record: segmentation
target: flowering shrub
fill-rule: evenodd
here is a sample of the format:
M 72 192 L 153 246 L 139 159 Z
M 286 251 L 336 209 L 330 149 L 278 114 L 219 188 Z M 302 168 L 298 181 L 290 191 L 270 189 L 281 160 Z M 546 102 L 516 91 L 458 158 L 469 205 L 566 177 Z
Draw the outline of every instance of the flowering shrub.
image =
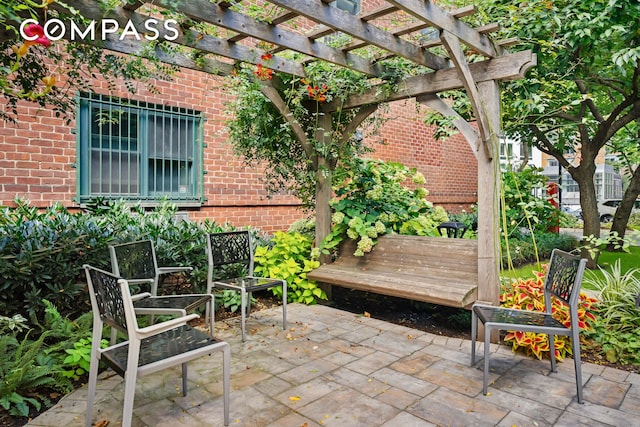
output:
M 422 174 L 399 163 L 358 160 L 335 190 L 336 198 L 330 203 L 335 211 L 332 217 L 333 229 L 321 246 L 325 251 L 335 247 L 345 236 L 357 242 L 356 256 L 362 256 L 374 247 L 377 237 L 388 232 L 417 235 L 437 235 L 436 226 L 447 219 L 447 215 L 443 208 L 436 208 L 424 198 L 429 194 L 427 190 L 419 186 L 426 181 Z M 405 185 L 408 181 L 418 188 L 412 189 Z
M 500 298 L 501 305 L 505 307 L 534 311 L 545 311 L 544 298 L 544 281 L 547 265 L 543 265 L 543 271 L 535 272 L 535 278 L 527 279 L 518 279 L 502 287 Z M 550 345 L 546 334 L 516 331 L 509 331 L 503 341 L 510 343 L 514 352 L 521 349 L 528 355 L 533 355 L 541 359 L 550 352 Z M 578 309 L 578 320 L 580 329 L 590 329 L 590 323 L 596 320 L 592 312 L 597 301 L 581 293 L 579 298 Z M 568 354 L 572 354 L 570 343 L 570 337 L 562 336 L 556 336 L 554 339 L 555 355 L 558 360 L 563 360 Z M 552 305 L 553 316 L 565 326 L 570 327 L 569 307 L 554 298 Z

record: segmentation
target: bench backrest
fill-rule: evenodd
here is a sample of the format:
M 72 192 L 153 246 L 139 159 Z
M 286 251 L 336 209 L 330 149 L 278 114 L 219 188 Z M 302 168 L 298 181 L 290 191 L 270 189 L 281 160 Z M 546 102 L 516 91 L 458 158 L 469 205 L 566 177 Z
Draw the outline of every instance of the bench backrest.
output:
M 468 239 L 455 239 L 436 237 L 398 235 L 393 234 L 388 234 L 379 237 L 376 245 L 371 252 L 361 257 L 354 256 L 355 244 L 352 240 L 346 239 L 341 246 L 336 262 L 356 268 L 374 271 L 400 271 L 404 274 L 413 274 L 420 275 L 427 271 L 432 274 L 470 277 L 477 276 L 477 241 Z

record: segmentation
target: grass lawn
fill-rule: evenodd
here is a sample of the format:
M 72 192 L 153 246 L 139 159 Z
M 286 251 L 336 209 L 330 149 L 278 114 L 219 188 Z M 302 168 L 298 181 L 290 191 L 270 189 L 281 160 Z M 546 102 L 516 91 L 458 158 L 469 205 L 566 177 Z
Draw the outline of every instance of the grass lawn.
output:
M 628 252 L 609 252 L 603 250 L 598 259 L 598 265 L 607 271 L 611 271 L 611 266 L 615 264 L 616 260 L 620 259 L 622 273 L 634 268 L 640 268 L 640 246 L 630 246 Z M 500 273 L 501 277 L 512 278 L 528 278 L 533 277 L 533 271 L 541 270 L 538 264 L 534 263 L 521 266 L 513 270 L 505 270 Z M 599 270 L 590 270 L 586 272 L 585 277 L 597 280 L 603 277 L 602 272 Z M 583 287 L 588 289 L 591 288 L 585 280 Z M 548 263 L 549 259 L 539 260 L 543 264 Z

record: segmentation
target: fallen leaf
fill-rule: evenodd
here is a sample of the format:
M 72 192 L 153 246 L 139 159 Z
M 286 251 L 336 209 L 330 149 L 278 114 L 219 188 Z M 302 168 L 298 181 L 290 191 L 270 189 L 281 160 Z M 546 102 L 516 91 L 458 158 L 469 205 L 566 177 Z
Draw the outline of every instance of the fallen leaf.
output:
M 365 317 L 370 318 L 371 316 L 369 312 L 365 311 L 363 315 Z
M 109 420 L 104 419 L 99 421 L 94 424 L 94 427 L 105 427 L 109 425 Z
M 289 400 L 294 401 L 299 401 L 300 399 L 300 397 L 298 396 L 291 396 L 290 395 Z

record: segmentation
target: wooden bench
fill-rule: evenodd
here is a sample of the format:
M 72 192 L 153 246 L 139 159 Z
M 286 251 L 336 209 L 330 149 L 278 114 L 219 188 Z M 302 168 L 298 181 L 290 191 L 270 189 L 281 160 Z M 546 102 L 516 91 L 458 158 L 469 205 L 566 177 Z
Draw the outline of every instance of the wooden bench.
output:
M 435 304 L 468 309 L 477 299 L 478 279 L 477 240 L 387 234 L 379 238 L 373 250 L 362 257 L 354 257 L 355 243 L 347 238 L 340 247 L 339 256 L 333 263 L 323 265 L 307 274 L 308 278 L 322 283 Z

